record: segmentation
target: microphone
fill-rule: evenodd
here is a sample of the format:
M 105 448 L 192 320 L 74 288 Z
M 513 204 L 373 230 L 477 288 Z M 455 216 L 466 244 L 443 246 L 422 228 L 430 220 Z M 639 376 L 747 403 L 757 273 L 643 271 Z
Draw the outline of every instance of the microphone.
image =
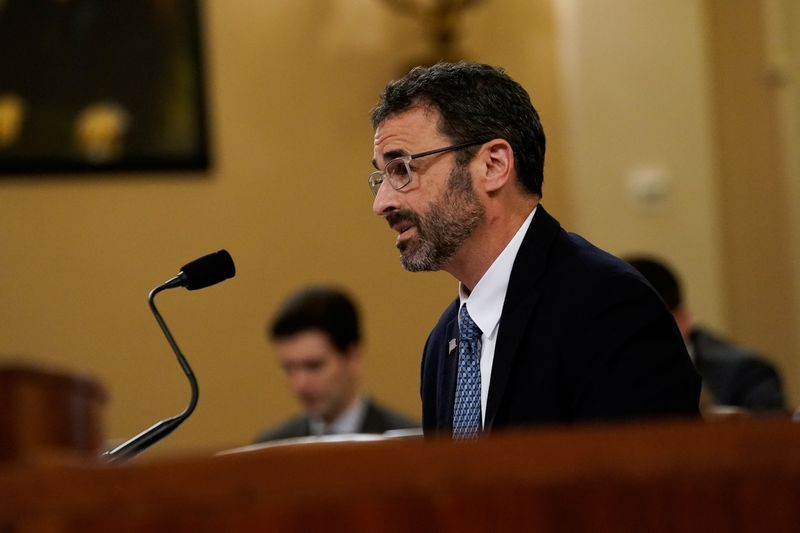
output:
M 171 288 L 183 286 L 188 290 L 198 290 L 215 284 L 235 276 L 235 266 L 230 255 L 226 250 L 222 250 L 203 256 L 188 263 L 181 268 L 178 275 L 165 282 L 166 288 Z
M 192 414 L 196 406 L 199 393 L 198 386 L 192 370 L 177 344 L 154 303 L 155 295 L 164 290 L 182 286 L 190 290 L 196 290 L 216 284 L 235 275 L 235 266 L 229 253 L 223 249 L 196 259 L 181 267 L 179 274 L 151 290 L 148 296 L 148 303 L 156 319 L 189 381 L 191 389 L 191 400 L 183 413 L 161 421 L 111 450 L 104 452 L 103 456 L 110 462 L 116 462 L 133 457 L 167 436 Z

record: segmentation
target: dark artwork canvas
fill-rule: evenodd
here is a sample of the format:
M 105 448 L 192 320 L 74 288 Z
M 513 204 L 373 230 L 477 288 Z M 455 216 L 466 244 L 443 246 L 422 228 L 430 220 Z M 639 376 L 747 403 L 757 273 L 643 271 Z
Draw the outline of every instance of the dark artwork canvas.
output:
M 130 170 L 203 169 L 208 163 L 198 0 L 0 0 L 0 174 Z

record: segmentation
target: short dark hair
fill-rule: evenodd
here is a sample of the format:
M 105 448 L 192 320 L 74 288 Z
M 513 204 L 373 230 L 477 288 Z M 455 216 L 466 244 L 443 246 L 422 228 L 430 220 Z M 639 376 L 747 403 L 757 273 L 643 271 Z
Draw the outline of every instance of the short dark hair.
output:
M 669 267 L 663 262 L 651 257 L 639 256 L 626 257 L 626 261 L 642 274 L 653 287 L 660 295 L 670 310 L 674 310 L 682 304 L 682 292 L 681 285 L 677 277 Z
M 284 339 L 309 330 L 318 330 L 327 335 L 335 348 L 343 353 L 353 345 L 360 342 L 359 314 L 354 301 L 343 291 L 334 287 L 320 286 L 312 286 L 300 290 L 287 298 L 283 303 L 274 317 L 269 329 L 271 337 L 276 340 Z
M 497 138 L 505 139 L 513 149 L 518 177 L 523 189 L 530 193 L 542 195 L 543 172 L 546 140 L 539 117 L 526 90 L 498 67 L 482 64 L 461 62 L 457 63 L 438 63 L 430 67 L 415 67 L 401 79 L 389 82 L 371 113 L 373 129 L 388 118 L 416 106 L 428 107 L 439 112 L 441 119 L 438 129 L 450 138 L 454 144 L 475 141 L 487 141 Z M 466 164 L 477 153 L 475 148 L 459 153 L 459 164 Z

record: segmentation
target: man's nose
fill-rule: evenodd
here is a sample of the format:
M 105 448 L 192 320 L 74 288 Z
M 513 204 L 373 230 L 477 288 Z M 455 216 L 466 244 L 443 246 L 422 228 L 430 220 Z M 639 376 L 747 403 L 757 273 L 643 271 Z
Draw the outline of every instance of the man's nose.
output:
M 373 202 L 373 211 L 376 215 L 383 216 L 399 208 L 399 198 L 400 192 L 394 189 L 388 181 L 389 180 L 384 180 L 379 187 Z
M 310 380 L 308 374 L 305 372 L 300 371 L 296 371 L 290 375 L 290 380 L 291 386 L 294 391 L 298 393 L 302 393 L 308 388 Z

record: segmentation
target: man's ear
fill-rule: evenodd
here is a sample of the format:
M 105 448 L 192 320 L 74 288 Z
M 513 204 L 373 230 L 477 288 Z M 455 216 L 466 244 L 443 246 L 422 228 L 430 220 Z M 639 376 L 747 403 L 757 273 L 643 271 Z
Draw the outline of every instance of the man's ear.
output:
M 483 188 L 488 193 L 497 192 L 513 179 L 515 166 L 513 150 L 509 143 L 503 139 L 493 139 L 483 145 L 480 160 L 481 164 Z

